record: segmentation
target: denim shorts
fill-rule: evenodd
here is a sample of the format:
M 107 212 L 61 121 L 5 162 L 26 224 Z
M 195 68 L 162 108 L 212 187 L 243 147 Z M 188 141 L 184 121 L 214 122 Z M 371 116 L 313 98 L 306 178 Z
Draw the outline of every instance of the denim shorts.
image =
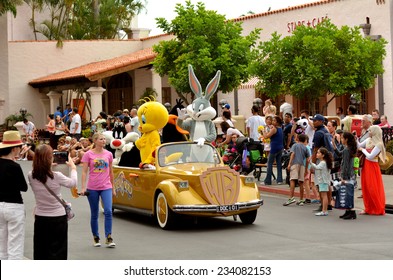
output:
M 329 189 L 329 184 L 325 183 L 322 183 L 318 185 L 319 192 L 327 192 Z

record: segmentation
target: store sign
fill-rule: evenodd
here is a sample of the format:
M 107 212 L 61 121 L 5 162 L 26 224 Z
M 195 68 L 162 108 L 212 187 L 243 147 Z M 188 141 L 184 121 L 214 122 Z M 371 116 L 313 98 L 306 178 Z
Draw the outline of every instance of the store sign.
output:
M 314 28 L 320 23 L 328 18 L 327 14 L 325 17 L 320 17 L 307 20 L 301 20 L 289 22 L 287 24 L 287 29 L 288 33 L 292 33 L 298 26 L 305 25 L 309 27 L 313 27 Z

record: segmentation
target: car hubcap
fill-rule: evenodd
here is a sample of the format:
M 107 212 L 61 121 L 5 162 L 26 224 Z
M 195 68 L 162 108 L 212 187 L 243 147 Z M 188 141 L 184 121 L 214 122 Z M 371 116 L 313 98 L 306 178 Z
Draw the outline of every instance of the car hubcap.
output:
M 162 193 L 160 193 L 157 199 L 157 216 L 161 224 L 165 224 L 167 219 L 167 205 L 165 197 Z

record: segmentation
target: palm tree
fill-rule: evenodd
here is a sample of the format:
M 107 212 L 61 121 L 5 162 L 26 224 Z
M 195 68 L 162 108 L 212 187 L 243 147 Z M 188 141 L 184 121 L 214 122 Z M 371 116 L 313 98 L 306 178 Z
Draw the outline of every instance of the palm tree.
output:
M 3 0 L 1 1 L 0 2 L 0 16 L 4 14 L 9 11 L 13 13 L 14 17 L 16 16 L 17 12 L 17 6 L 21 5 L 23 4 L 23 0 Z

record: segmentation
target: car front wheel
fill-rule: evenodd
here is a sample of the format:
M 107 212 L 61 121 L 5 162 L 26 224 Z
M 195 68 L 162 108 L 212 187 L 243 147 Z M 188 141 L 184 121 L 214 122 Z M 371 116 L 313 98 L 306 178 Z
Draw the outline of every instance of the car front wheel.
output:
M 257 210 L 253 210 L 248 212 L 247 212 L 240 214 L 239 213 L 240 220 L 241 220 L 243 224 L 251 224 L 255 221 L 257 214 Z
M 174 214 L 172 210 L 169 207 L 164 193 L 160 192 L 157 197 L 156 200 L 156 218 L 159 225 L 162 229 L 169 229 L 173 226 L 174 220 Z

